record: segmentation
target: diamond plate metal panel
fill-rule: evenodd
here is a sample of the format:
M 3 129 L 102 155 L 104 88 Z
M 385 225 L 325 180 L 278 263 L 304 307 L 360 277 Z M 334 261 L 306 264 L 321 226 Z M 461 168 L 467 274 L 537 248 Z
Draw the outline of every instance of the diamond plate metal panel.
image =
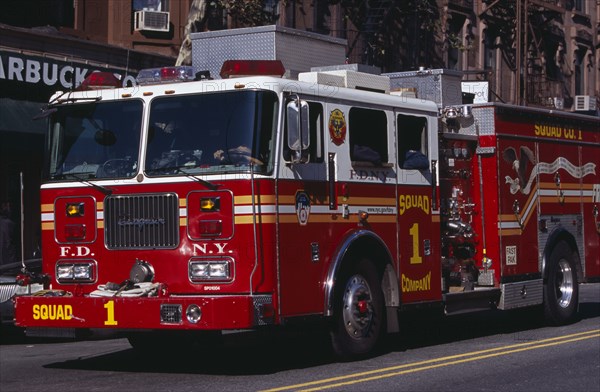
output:
M 473 116 L 476 120 L 476 123 L 479 127 L 479 134 L 483 136 L 487 136 L 495 134 L 494 121 L 494 114 L 495 112 L 494 107 L 489 106 L 487 107 L 479 107 L 481 108 L 473 107 Z
M 209 70 L 213 78 L 219 78 L 219 73 L 224 60 L 244 59 L 267 60 L 281 60 L 288 71 L 290 76 L 294 77 L 300 72 L 309 71 L 311 67 L 340 64 L 344 64 L 347 41 L 323 35 L 277 26 L 263 26 L 257 27 L 198 33 L 191 34 L 192 44 L 192 63 L 196 71 Z
M 4 284 L 0 285 L 0 303 L 7 301 L 15 295 L 19 286 L 15 283 L 13 284 Z
M 442 69 L 424 70 L 383 74 L 390 77 L 391 91 L 407 88 L 416 88 L 417 92 L 417 98 L 434 101 L 441 107 L 452 105 L 462 105 L 462 86 L 461 88 L 462 73 L 457 71 Z
M 502 295 L 498 307 L 500 309 L 505 310 L 541 304 L 543 300 L 543 279 L 538 280 L 524 281 L 506 284 L 502 284 Z
M 545 221 L 546 230 L 539 233 L 538 242 L 539 250 L 546 249 L 551 236 L 556 230 L 564 230 L 570 233 L 576 242 L 577 250 L 580 256 L 580 267 L 585 277 L 585 263 L 586 251 L 583 233 L 583 217 L 580 215 L 541 215 L 539 219 L 541 221 Z M 538 262 L 540 271 L 543 271 L 544 267 L 544 257 L 543 252 L 540 252 L 540 256 Z
M 492 135 L 495 133 L 494 124 L 494 109 L 492 106 L 484 107 L 480 107 L 472 106 L 472 117 L 468 118 L 461 117 L 457 120 L 460 125 L 460 129 L 456 132 L 461 135 L 473 136 L 481 135 Z

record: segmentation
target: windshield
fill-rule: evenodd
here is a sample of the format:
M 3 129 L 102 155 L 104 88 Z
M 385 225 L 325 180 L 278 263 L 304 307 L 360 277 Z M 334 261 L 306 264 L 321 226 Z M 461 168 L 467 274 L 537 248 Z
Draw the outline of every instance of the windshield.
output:
M 143 103 L 137 99 L 129 101 L 88 103 L 59 106 L 51 116 L 46 155 L 47 164 L 44 171 L 44 180 L 83 180 L 101 178 L 131 178 L 137 173 Z
M 249 171 L 252 167 L 255 172 L 266 173 L 272 170 L 273 158 L 271 153 L 277 113 L 277 97 L 273 92 L 244 90 L 203 94 L 158 97 L 152 101 L 150 109 L 149 129 L 145 171 L 148 176 L 186 174 L 219 173 Z

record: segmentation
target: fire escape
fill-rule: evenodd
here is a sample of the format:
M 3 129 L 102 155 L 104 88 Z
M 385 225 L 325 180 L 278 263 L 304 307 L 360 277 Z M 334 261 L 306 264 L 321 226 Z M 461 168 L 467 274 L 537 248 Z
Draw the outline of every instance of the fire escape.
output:
M 561 54 L 565 47 L 565 39 L 562 24 L 565 12 L 564 8 L 558 6 L 556 0 L 516 0 L 516 2 L 506 2 L 497 0 L 487 2 L 488 6 L 480 15 L 487 25 L 497 31 L 501 31 L 507 25 L 514 25 L 514 35 L 502 34 L 503 44 L 501 48 L 505 61 L 515 74 L 516 87 L 511 100 L 517 104 L 552 107 L 562 109 L 564 100 L 569 94 L 561 67 Z
M 365 16 L 362 26 L 357 26 L 359 32 L 350 43 L 348 50 L 349 54 L 362 47 L 361 60 L 362 63 L 371 65 L 375 63 L 377 57 L 378 43 L 380 39 L 380 35 L 387 15 L 390 9 L 393 5 L 393 0 L 365 0 Z

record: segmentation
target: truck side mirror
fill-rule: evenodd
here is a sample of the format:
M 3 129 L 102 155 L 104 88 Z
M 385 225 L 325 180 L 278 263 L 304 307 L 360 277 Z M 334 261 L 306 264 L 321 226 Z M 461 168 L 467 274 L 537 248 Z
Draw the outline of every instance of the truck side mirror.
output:
M 309 107 L 307 102 L 299 99 L 296 95 L 296 98 L 288 103 L 286 108 L 288 133 L 287 142 L 289 148 L 293 153 L 291 159 L 293 163 L 305 163 L 307 160 L 307 156 L 303 156 L 302 152 L 308 149 L 310 145 L 309 126 Z

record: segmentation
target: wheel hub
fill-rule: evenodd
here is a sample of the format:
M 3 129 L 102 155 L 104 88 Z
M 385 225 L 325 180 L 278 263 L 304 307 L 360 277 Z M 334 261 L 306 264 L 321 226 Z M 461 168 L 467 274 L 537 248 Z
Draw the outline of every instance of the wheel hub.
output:
M 368 284 L 363 277 L 359 275 L 355 275 L 349 280 L 344 293 L 343 300 L 343 309 L 342 313 L 345 327 L 349 335 L 354 338 L 361 338 L 367 336 L 373 317 L 373 309 L 371 292 Z
M 561 260 L 558 264 L 557 276 L 556 283 L 556 296 L 558 305 L 564 308 L 568 307 L 572 300 L 573 292 L 574 279 L 573 272 L 567 260 Z

